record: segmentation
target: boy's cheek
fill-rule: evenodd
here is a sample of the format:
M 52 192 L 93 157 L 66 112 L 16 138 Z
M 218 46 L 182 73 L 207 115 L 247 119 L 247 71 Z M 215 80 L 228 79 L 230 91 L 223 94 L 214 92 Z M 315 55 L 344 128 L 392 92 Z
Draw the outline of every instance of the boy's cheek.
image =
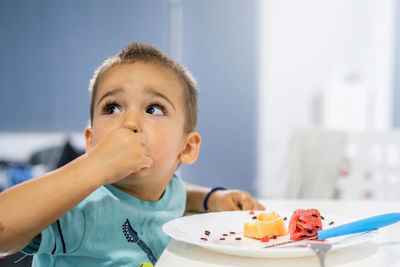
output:
M 151 157 L 155 160 L 155 159 L 159 159 L 160 161 L 164 161 L 170 159 L 172 155 L 177 154 L 179 144 L 170 139 L 153 139 L 149 138 L 149 145 L 147 149 L 147 151 Z

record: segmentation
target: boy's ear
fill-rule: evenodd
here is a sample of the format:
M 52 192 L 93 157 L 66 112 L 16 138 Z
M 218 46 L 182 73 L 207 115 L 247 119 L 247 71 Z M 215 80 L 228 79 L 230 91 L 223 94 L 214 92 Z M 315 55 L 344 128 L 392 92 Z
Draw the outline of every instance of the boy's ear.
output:
M 92 147 L 92 130 L 91 126 L 87 126 L 85 129 L 85 134 L 84 132 L 85 137 L 86 147 L 86 154 Z
M 180 154 L 179 157 L 180 162 L 184 164 L 191 164 L 195 162 L 198 156 L 200 148 L 201 140 L 199 133 L 195 132 L 190 132 L 186 137 L 185 143 L 183 149 Z

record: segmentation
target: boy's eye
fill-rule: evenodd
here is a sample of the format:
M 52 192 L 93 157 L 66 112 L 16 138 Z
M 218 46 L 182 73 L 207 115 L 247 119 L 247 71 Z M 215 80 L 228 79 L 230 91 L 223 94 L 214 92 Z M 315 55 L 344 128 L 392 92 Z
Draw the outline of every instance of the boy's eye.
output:
M 160 105 L 153 104 L 151 105 L 146 109 L 146 113 L 147 113 L 154 115 L 165 115 L 166 113 L 165 108 Z
M 119 113 L 121 112 L 120 108 L 115 104 L 110 104 L 106 105 L 104 109 L 104 113 L 108 115 L 110 114 Z

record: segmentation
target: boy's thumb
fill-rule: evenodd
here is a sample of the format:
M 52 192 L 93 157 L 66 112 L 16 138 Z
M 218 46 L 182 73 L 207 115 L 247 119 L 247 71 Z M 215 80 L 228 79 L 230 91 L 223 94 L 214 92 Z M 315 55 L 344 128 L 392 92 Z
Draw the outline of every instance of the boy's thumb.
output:
M 149 168 L 150 167 L 153 165 L 153 161 L 150 157 L 146 156 L 144 159 L 143 165 L 144 163 L 145 167 Z

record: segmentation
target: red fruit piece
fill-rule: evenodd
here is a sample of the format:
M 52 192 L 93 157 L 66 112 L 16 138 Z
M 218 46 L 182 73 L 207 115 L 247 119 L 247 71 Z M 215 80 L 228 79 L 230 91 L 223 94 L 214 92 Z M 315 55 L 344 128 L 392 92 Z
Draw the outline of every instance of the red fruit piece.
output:
M 264 237 L 260 239 L 262 243 L 263 242 L 269 242 L 270 238 L 267 236 Z
M 309 209 L 307 210 L 299 209 L 295 210 L 290 220 L 288 229 L 290 236 L 290 240 L 298 240 L 306 238 L 317 235 L 318 230 L 322 230 L 322 225 L 320 212 L 316 209 Z
M 250 210 L 249 213 L 250 215 L 254 215 L 254 210 Z

